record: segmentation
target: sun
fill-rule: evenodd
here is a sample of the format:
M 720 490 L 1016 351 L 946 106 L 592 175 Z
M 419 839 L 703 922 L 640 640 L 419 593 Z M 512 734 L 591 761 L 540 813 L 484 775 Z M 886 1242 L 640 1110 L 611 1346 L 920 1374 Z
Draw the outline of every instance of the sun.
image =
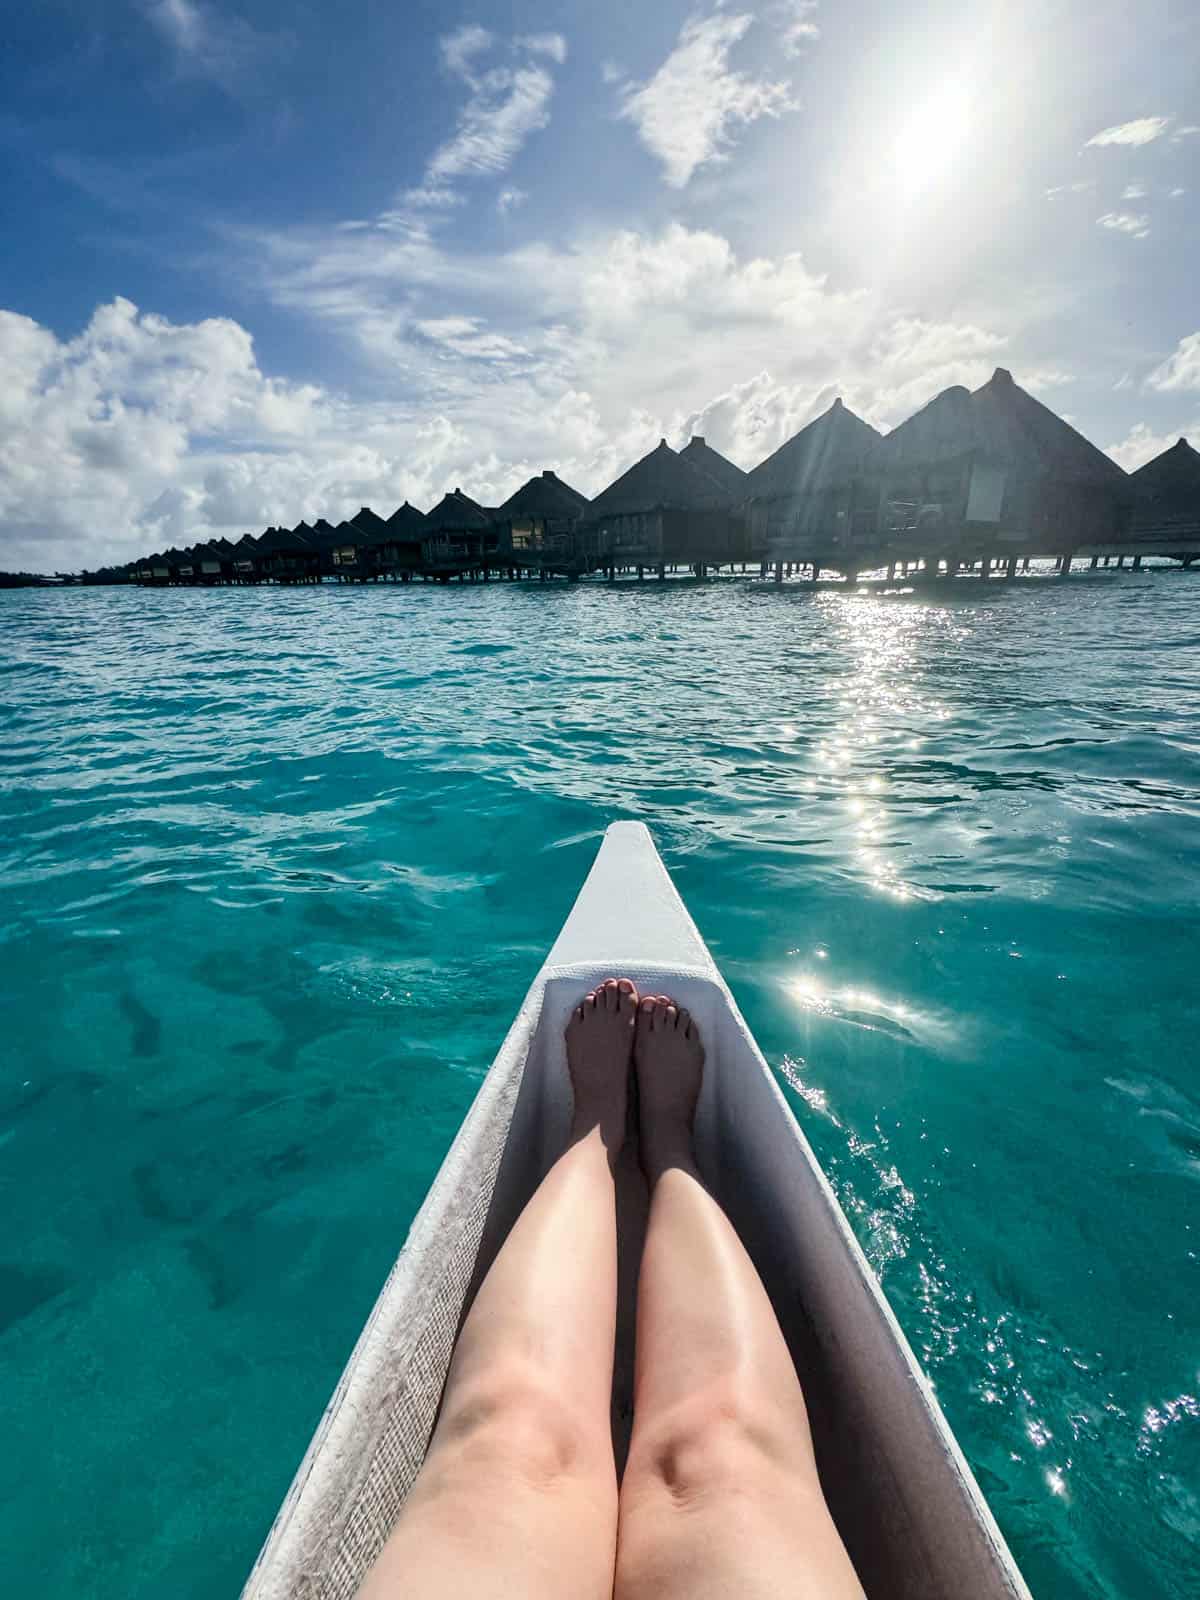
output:
M 946 176 L 962 153 L 971 124 L 971 97 L 965 83 L 950 78 L 936 86 L 901 119 L 891 152 L 893 169 L 898 183 L 910 198 L 932 187 Z

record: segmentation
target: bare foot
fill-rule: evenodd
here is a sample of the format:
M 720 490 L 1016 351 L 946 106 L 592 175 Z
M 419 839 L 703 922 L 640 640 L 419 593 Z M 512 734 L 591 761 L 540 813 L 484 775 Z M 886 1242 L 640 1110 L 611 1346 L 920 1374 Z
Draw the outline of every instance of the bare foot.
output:
M 613 979 L 596 986 L 572 1013 L 565 1032 L 567 1057 L 574 1095 L 572 1140 L 581 1139 L 598 1125 L 604 1144 L 614 1156 L 624 1142 L 628 1080 L 638 1003 L 636 988 L 629 979 Z
M 686 1009 L 679 1008 L 665 995 L 643 997 L 638 1005 L 634 1049 L 638 1083 L 641 1160 L 648 1179 L 653 1184 L 669 1166 L 680 1166 L 694 1173 L 693 1126 L 705 1057 L 697 1026 Z

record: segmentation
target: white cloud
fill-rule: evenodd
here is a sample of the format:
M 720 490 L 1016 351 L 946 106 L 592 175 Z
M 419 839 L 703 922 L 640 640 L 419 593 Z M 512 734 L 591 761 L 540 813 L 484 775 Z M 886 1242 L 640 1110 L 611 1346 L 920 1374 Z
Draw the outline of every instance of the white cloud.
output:
M 515 42 L 517 48 L 524 49 L 533 53 L 545 55 L 560 65 L 564 64 L 567 58 L 567 44 L 563 35 L 555 32 L 544 32 L 518 37 Z
M 1160 138 L 1167 131 L 1171 118 L 1163 116 L 1151 116 L 1137 119 L 1101 130 L 1087 141 L 1087 146 L 1101 147 L 1110 146 L 1144 146 Z
M 1188 124 L 1179 126 L 1172 135 L 1171 142 L 1178 143 L 1187 138 L 1200 134 L 1200 125 Z
M 1151 372 L 1146 381 L 1149 387 L 1162 391 L 1200 391 L 1200 331 L 1184 337 L 1169 358 Z
M 495 42 L 494 35 L 487 29 L 477 24 L 464 24 L 449 34 L 441 36 L 438 42 L 439 52 L 443 65 L 448 72 L 470 83 L 474 81 L 474 62 L 478 56 L 490 50 Z
M 464 197 L 449 186 L 433 184 L 423 184 L 404 191 L 401 198 L 404 205 L 419 210 L 447 210 L 462 204 Z
M 142 11 L 172 52 L 178 73 L 211 79 L 232 93 L 249 85 L 251 69 L 269 53 L 277 53 L 291 45 L 290 36 L 261 32 L 240 17 L 223 16 L 201 0 L 143 0 Z
M 781 0 L 775 11 L 780 21 L 781 42 L 786 53 L 791 56 L 797 56 L 820 36 L 820 29 L 814 18 L 818 5 L 818 0 Z
M 502 335 L 488 332 L 482 318 L 460 314 L 437 318 L 416 320 L 414 327 L 429 340 L 455 355 L 490 362 L 505 362 L 528 355 L 528 351 L 517 342 Z
M 1150 231 L 1149 218 L 1146 214 L 1109 211 L 1097 218 L 1097 225 L 1111 231 L 1115 231 L 1138 239 L 1147 237 Z
M 766 368 L 754 376 L 709 400 L 703 407 L 686 415 L 673 433 L 675 444 L 682 447 L 694 434 L 705 438 L 709 444 L 739 464 L 749 467 L 763 460 L 804 425 L 825 410 L 832 399 L 832 392 L 801 384 L 791 385 L 777 381 Z
M 1147 188 L 1139 183 L 1130 183 L 1123 191 L 1121 197 L 1122 201 L 1134 201 L 1146 198 L 1148 194 Z
M 256 457 L 268 468 L 290 452 L 303 461 L 329 407 L 317 389 L 264 377 L 256 363 L 247 331 L 226 318 L 182 325 L 139 312 L 129 301 L 120 299 L 98 308 L 82 334 L 63 342 L 27 317 L 0 311 L 0 389 L 4 426 L 0 438 L 0 525 L 5 531 L 4 563 L 44 568 L 117 555 L 131 556 L 159 533 L 165 494 L 176 510 L 171 536 L 207 521 L 206 493 L 224 485 L 223 468 L 246 475 Z M 254 515 L 265 509 L 261 496 L 243 508 Z
M 458 115 L 455 133 L 435 151 L 427 165 L 424 184 L 408 194 L 441 196 L 451 192 L 455 180 L 500 174 L 508 168 L 530 136 L 547 125 L 555 83 L 549 70 L 532 57 L 560 64 L 566 59 L 566 42 L 560 34 L 548 33 L 521 36 L 512 41 L 512 50 L 522 59 L 517 66 L 496 65 L 484 70 L 482 60 L 498 46 L 495 34 L 476 24 L 465 24 L 438 41 L 443 67 L 467 85 L 471 93 Z M 446 204 L 441 198 L 431 203 Z
M 1181 197 L 1187 193 L 1185 188 L 1176 186 L 1169 191 L 1169 197 L 1174 199 Z
M 776 116 L 793 107 L 788 83 L 752 77 L 729 66 L 730 53 L 755 20 L 750 14 L 717 13 L 710 16 L 694 16 L 683 24 L 677 45 L 648 83 L 628 86 L 623 92 L 620 115 L 634 124 L 645 147 L 662 163 L 669 186 L 684 188 L 700 166 L 727 158 L 736 128 L 767 116 Z
M 1053 198 L 1066 193 L 1080 194 L 1093 192 L 1097 187 L 1095 179 L 1087 179 L 1048 188 L 1045 192 L 1048 198 Z
M 496 202 L 497 209 L 503 216 L 525 203 L 528 199 L 527 191 L 514 187 L 506 187 L 498 194 Z
M 549 119 L 548 108 L 554 86 L 552 77 L 540 67 L 527 66 L 511 71 L 499 68 L 487 73 L 460 114 L 456 133 L 435 152 L 428 165 L 428 176 L 435 183 L 466 176 L 498 174 L 506 170 L 531 134 L 546 126 Z

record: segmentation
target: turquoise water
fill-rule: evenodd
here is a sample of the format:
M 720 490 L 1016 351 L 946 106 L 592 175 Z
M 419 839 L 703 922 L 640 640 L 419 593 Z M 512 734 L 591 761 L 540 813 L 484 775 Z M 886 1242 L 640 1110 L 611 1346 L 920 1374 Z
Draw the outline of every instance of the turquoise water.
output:
M 0 1458 L 0 1588 L 37 1596 L 229 1597 L 239 1586 L 423 1192 L 611 820 L 645 819 L 832 1178 L 1039 1600 L 1190 1597 L 1200 1581 L 1200 1073 L 1196 906 L 1200 877 L 1200 577 L 1149 572 L 989 589 L 964 581 L 949 599 L 850 597 L 746 585 L 0 593 L 0 1007 L 1 1371 L 7 1428 Z

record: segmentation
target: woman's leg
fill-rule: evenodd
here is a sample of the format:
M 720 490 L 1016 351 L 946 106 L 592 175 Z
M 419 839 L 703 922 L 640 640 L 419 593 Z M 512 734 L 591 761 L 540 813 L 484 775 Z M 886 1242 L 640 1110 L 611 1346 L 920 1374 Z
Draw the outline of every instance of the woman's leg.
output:
M 692 1126 L 704 1057 L 697 1030 L 686 1013 L 661 996 L 640 1002 L 635 1043 L 643 1163 L 652 1189 L 650 1217 L 639 1283 L 634 1427 L 620 1495 L 616 1600 L 777 1600 L 862 1600 L 863 1592 L 828 1511 L 819 1483 L 803 1395 L 772 1305 L 735 1231 L 700 1179 L 693 1152 Z
M 563 1600 L 610 1600 L 613 1580 L 617 1493 L 610 1418 L 616 1290 L 616 1230 L 612 1163 L 624 1139 L 626 1090 L 638 997 L 628 980 L 609 980 L 577 1007 L 567 1028 L 567 1052 L 575 1099 L 571 1142 L 530 1200 L 487 1274 L 459 1336 L 429 1453 L 388 1543 L 359 1592 L 359 1600 Z

